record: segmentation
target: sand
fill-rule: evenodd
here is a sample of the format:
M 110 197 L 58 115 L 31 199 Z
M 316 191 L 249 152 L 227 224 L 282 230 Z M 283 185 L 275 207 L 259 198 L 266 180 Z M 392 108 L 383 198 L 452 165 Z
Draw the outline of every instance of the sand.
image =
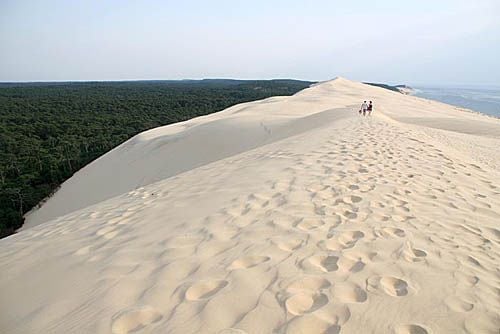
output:
M 129 140 L 76 174 L 39 210 L 32 212 L 29 226 L 16 235 L 0 240 L 0 327 L 2 333 L 430 333 L 499 333 L 500 323 L 500 120 L 464 111 L 451 106 L 339 78 L 314 86 L 291 97 L 278 97 L 240 105 L 215 114 L 146 132 Z M 375 110 L 371 117 L 360 117 L 356 112 L 364 99 L 375 101 Z

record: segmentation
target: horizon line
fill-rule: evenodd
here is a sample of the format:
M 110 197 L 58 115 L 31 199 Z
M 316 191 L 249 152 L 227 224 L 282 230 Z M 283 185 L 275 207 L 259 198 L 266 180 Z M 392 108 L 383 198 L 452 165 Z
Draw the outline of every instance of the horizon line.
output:
M 406 85 L 410 87 L 435 88 L 465 88 L 500 89 L 500 84 L 464 83 L 416 83 L 398 81 L 396 84 L 391 81 L 363 80 L 357 80 L 349 79 L 343 76 L 336 76 L 329 79 L 321 80 L 302 79 L 287 77 L 263 78 L 247 78 L 225 77 L 214 77 L 192 78 L 168 79 L 142 79 L 94 79 L 44 80 L 30 80 L 8 81 L 0 81 L 0 85 L 9 84 L 28 84 L 73 83 L 111 83 L 134 82 L 140 82 L 185 81 L 221 80 L 246 81 L 261 81 L 288 80 L 317 83 L 333 80 L 338 77 L 342 77 L 348 80 L 364 83 L 375 83 L 391 85 Z
M 30 80 L 8 81 L 0 81 L 0 84 L 11 83 L 66 83 L 83 82 L 81 83 L 89 82 L 129 82 L 152 81 L 191 81 L 214 80 L 223 80 L 246 81 L 260 81 L 283 80 L 305 81 L 310 82 L 318 82 L 327 81 L 333 79 L 322 80 L 318 80 L 300 79 L 287 77 L 265 78 L 246 78 L 224 77 L 205 77 L 203 78 L 191 78 L 169 79 L 113 79 L 83 79 L 43 80 Z

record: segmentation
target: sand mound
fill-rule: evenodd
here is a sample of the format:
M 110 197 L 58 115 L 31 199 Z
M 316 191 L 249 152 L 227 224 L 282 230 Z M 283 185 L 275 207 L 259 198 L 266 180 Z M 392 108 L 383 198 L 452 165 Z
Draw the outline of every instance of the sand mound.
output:
M 152 130 L 130 140 L 80 172 L 34 216 L 37 222 L 53 219 L 0 241 L 0 328 L 7 333 L 457 333 L 498 333 L 500 308 L 498 270 L 500 259 L 500 217 L 499 121 L 471 113 L 457 111 L 454 107 L 340 79 L 313 86 L 289 98 L 276 98 L 232 107 L 226 111 L 180 124 Z M 369 119 L 357 115 L 359 101 L 373 99 L 376 109 Z M 499 131 L 482 132 L 486 125 Z M 425 125 L 433 118 L 432 127 Z

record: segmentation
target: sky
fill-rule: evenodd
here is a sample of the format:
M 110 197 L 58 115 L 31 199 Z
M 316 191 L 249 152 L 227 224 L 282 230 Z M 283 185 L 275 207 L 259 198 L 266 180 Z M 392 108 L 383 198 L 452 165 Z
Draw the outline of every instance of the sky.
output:
M 55 81 L 224 78 L 256 79 L 289 78 L 319 81 L 341 76 L 354 80 L 391 83 L 446 85 L 467 85 L 500 86 L 500 0 L 381 0 L 377 1 L 345 0 L 255 0 L 251 1 L 225 0 L 198 1 L 190 0 L 139 1 L 117 0 L 0 0 L 0 81 Z

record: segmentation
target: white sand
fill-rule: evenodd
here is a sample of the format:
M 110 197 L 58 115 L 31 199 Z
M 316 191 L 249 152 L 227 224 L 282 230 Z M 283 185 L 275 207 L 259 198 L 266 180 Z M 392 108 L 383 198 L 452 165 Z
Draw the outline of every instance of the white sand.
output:
M 414 333 L 499 333 L 500 321 L 500 120 L 458 110 L 454 107 L 338 78 L 287 97 L 279 97 L 232 107 L 220 113 L 145 132 L 108 153 L 66 182 L 58 193 L 30 217 L 30 228 L 0 241 L 0 333 Z M 375 101 L 375 111 L 371 118 L 358 117 L 357 110 L 363 99 Z

